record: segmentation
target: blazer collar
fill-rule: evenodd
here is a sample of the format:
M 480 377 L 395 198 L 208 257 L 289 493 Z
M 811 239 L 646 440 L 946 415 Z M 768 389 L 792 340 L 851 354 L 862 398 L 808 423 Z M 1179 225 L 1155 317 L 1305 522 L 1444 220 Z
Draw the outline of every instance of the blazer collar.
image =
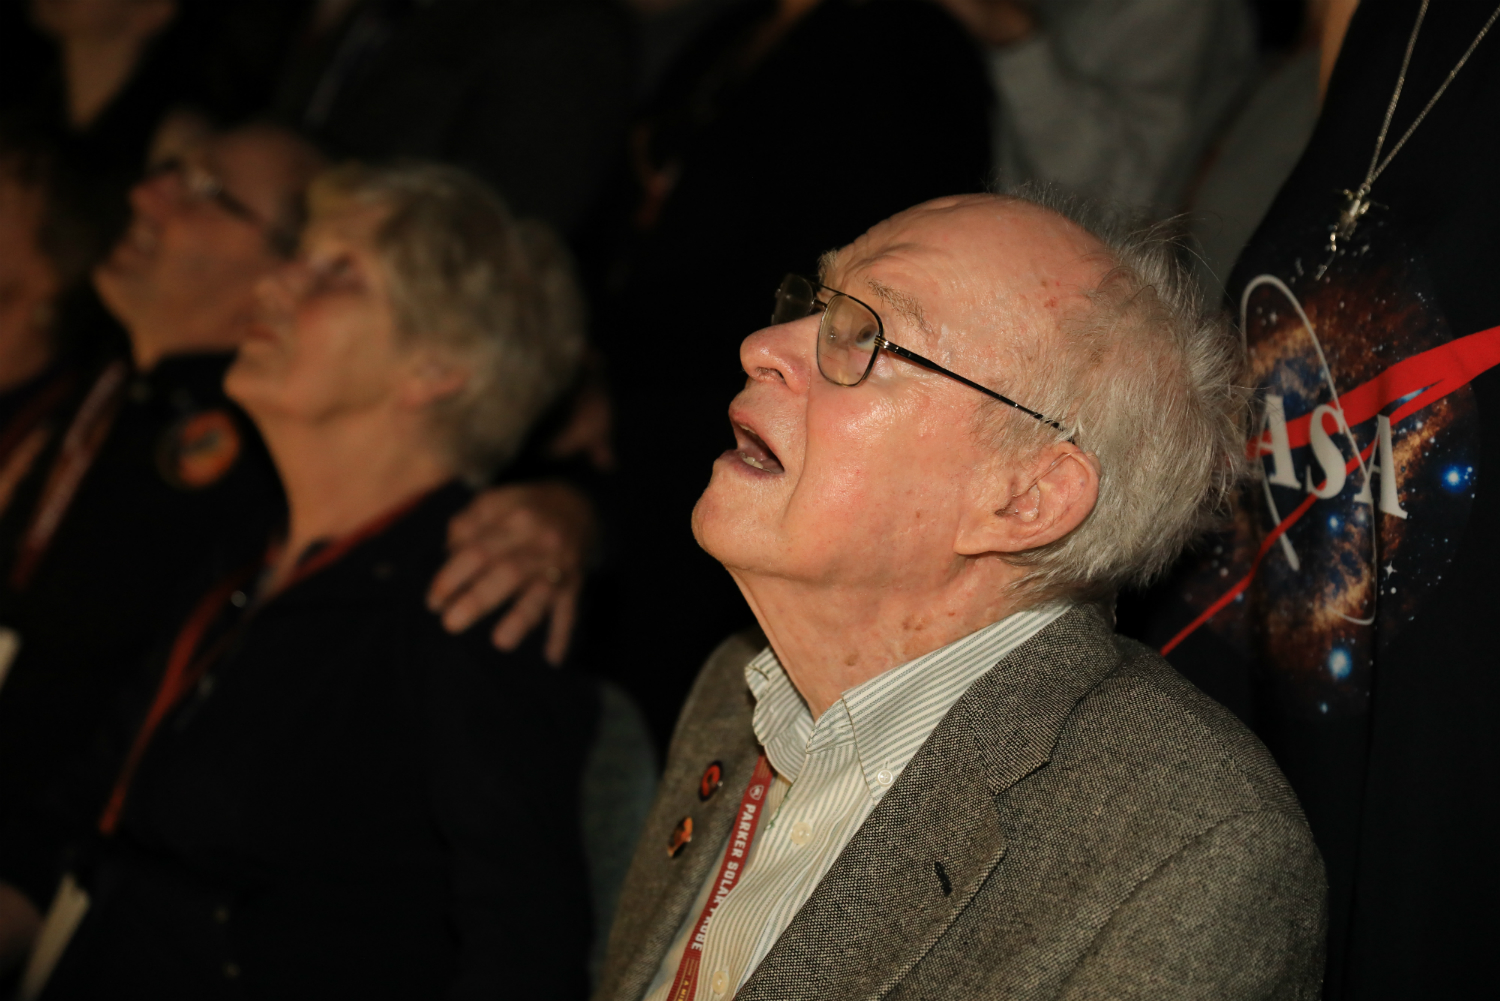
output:
M 644 831 L 611 935 L 610 953 L 629 957 L 618 973 L 609 973 L 595 997 L 640 998 L 653 979 L 704 882 L 722 859 L 722 850 L 738 812 L 741 796 L 753 773 L 760 751 L 751 726 L 753 702 L 744 682 L 743 667 L 766 643 L 757 630 L 734 638 L 712 656 L 703 673 L 716 677 L 708 689 L 713 695 L 710 705 L 695 705 L 697 691 L 684 711 L 652 814 Z M 676 857 L 669 857 L 665 847 L 672 827 L 684 816 L 693 819 L 692 839 Z M 705 801 L 700 798 L 700 777 L 711 761 L 722 766 L 722 786 Z M 631 898 L 631 883 L 639 878 L 645 883 L 638 897 Z
M 995 798 L 1047 762 L 1071 709 L 1119 662 L 1110 627 L 1097 609 L 1085 605 L 1069 612 L 997 663 L 954 704 L 884 800 L 851 839 L 838 860 L 736 998 L 741 1001 L 788 997 L 870 999 L 881 997 L 920 960 L 974 896 L 1004 854 L 1006 848 Z

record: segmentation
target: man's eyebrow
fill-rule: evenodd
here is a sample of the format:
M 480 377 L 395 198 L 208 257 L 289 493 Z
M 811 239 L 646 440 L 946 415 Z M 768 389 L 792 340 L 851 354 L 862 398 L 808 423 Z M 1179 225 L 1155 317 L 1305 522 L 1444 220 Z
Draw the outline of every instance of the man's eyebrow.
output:
M 866 281 L 878 297 L 925 333 L 932 335 L 932 330 L 927 321 L 920 302 L 915 296 L 872 278 Z

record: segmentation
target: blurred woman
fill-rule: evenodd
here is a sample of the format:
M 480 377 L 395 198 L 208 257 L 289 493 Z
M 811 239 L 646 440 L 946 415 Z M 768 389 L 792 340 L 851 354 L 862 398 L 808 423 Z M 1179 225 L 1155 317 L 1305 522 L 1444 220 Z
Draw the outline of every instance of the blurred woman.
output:
M 191 611 L 166 654 L 103 811 L 94 861 L 76 874 L 92 903 L 45 990 L 44 998 L 265 996 L 278 998 L 577 997 L 584 993 L 589 911 L 578 819 L 582 742 L 572 736 L 594 710 L 585 689 L 545 666 L 538 651 L 498 654 L 481 629 L 453 638 L 423 606 L 424 591 L 444 557 L 448 520 L 515 450 L 533 419 L 570 378 L 583 346 L 579 306 L 563 256 L 546 233 L 517 222 L 475 179 L 446 167 L 411 165 L 384 169 L 340 168 L 315 182 L 300 255 L 260 287 L 261 320 L 227 376 L 226 388 L 258 424 L 286 488 L 290 520 L 263 560 L 216 583 Z

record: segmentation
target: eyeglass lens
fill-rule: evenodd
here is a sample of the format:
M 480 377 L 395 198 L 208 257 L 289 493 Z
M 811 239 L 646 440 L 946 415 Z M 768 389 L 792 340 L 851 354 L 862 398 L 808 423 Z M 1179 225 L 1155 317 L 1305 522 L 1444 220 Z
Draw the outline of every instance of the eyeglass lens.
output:
M 175 174 L 181 183 L 183 191 L 189 198 L 199 201 L 211 201 L 232 215 L 263 228 L 268 226 L 255 211 L 227 191 L 219 178 L 202 166 L 179 157 L 174 157 L 155 165 L 149 173 L 153 176 Z
M 839 385 L 854 386 L 863 380 L 871 367 L 882 333 L 879 318 L 867 307 L 843 293 L 832 293 L 827 303 L 819 304 L 813 284 L 798 276 L 787 276 L 777 294 L 773 324 L 790 322 L 807 316 L 821 305 L 823 309 L 817 340 L 817 362 L 824 377 Z
M 816 290 L 812 284 L 802 277 L 795 275 L 787 275 L 776 293 L 775 304 L 771 321 L 773 326 L 796 321 L 810 315 L 816 306 Z
M 844 294 L 835 294 L 828 303 L 820 323 L 817 354 L 818 365 L 823 376 L 840 385 L 853 387 L 864 379 L 873 363 L 874 355 L 880 343 L 880 320 L 867 307 Z

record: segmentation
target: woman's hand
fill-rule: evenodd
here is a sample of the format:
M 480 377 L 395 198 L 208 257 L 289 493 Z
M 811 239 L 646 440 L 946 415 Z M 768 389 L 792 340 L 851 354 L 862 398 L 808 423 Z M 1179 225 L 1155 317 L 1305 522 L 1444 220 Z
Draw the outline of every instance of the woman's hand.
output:
M 434 579 L 428 594 L 428 607 L 441 615 L 445 628 L 457 634 L 507 602 L 512 605 L 496 626 L 491 638 L 498 648 L 512 650 L 547 617 L 551 620 L 544 654 L 553 665 L 561 663 L 570 642 L 587 554 L 594 543 L 598 528 L 590 501 L 575 488 L 560 481 L 490 488 L 449 522 L 449 559 Z

